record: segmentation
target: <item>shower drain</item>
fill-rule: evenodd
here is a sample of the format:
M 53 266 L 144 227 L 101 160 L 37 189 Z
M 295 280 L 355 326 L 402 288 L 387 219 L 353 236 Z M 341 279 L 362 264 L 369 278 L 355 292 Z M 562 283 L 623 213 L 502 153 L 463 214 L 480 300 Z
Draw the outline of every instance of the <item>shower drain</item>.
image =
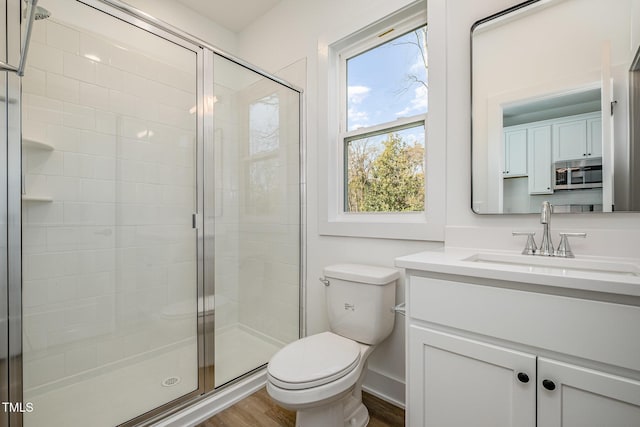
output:
M 169 387 L 174 386 L 180 383 L 181 382 L 181 378 L 177 376 L 173 376 L 171 377 L 165 378 L 162 382 L 162 386 L 165 387 Z

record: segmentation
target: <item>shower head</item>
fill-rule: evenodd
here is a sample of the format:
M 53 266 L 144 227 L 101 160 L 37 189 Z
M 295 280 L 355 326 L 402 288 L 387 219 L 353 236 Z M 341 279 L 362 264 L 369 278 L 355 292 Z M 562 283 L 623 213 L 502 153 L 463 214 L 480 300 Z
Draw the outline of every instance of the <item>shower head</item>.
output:
M 40 6 L 36 6 L 36 8 L 34 18 L 36 20 L 43 20 L 48 18 L 52 15 L 51 14 L 48 10 Z

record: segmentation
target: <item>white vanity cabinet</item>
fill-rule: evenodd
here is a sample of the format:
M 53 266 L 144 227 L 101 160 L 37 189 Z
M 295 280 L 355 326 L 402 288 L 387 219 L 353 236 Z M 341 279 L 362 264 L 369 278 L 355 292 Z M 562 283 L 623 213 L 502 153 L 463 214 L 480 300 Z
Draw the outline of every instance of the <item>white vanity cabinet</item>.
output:
M 407 419 L 409 427 L 473 426 L 500 427 L 631 427 L 640 425 L 640 297 L 619 298 L 599 299 L 596 293 L 555 289 L 549 292 L 543 286 L 412 270 L 408 270 L 407 337 Z
M 575 116 L 557 121 L 553 124 L 554 132 L 553 138 L 554 156 L 554 161 L 562 161 L 596 157 L 602 157 L 602 151 L 601 118 L 599 112 Z

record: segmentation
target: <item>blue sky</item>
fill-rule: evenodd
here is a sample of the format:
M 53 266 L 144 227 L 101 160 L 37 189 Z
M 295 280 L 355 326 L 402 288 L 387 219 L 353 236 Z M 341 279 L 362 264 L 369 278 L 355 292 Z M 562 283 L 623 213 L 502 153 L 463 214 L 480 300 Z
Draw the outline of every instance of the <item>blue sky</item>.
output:
M 347 114 L 348 130 L 356 129 L 393 121 L 400 118 L 427 112 L 427 90 L 423 85 L 409 80 L 408 75 L 413 74 L 420 80 L 427 82 L 427 74 L 421 54 L 417 46 L 406 42 L 416 42 L 415 34 L 411 32 L 396 39 L 348 60 L 348 110 Z

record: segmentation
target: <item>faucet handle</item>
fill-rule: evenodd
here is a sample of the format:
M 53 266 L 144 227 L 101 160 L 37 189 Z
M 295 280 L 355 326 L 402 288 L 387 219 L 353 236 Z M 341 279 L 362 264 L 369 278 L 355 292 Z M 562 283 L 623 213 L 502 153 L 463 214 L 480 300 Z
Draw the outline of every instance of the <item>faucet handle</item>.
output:
M 515 231 L 517 232 L 512 232 L 512 236 L 528 236 L 526 242 L 525 247 L 522 252 L 522 254 L 529 255 L 533 255 L 537 252 L 537 248 L 534 237 L 536 232 L 519 232 Z
M 560 234 L 561 240 L 557 250 L 555 256 L 569 258 L 574 258 L 575 256 L 572 251 L 569 242 L 568 237 L 575 237 L 586 238 L 587 234 L 583 232 L 561 232 Z

